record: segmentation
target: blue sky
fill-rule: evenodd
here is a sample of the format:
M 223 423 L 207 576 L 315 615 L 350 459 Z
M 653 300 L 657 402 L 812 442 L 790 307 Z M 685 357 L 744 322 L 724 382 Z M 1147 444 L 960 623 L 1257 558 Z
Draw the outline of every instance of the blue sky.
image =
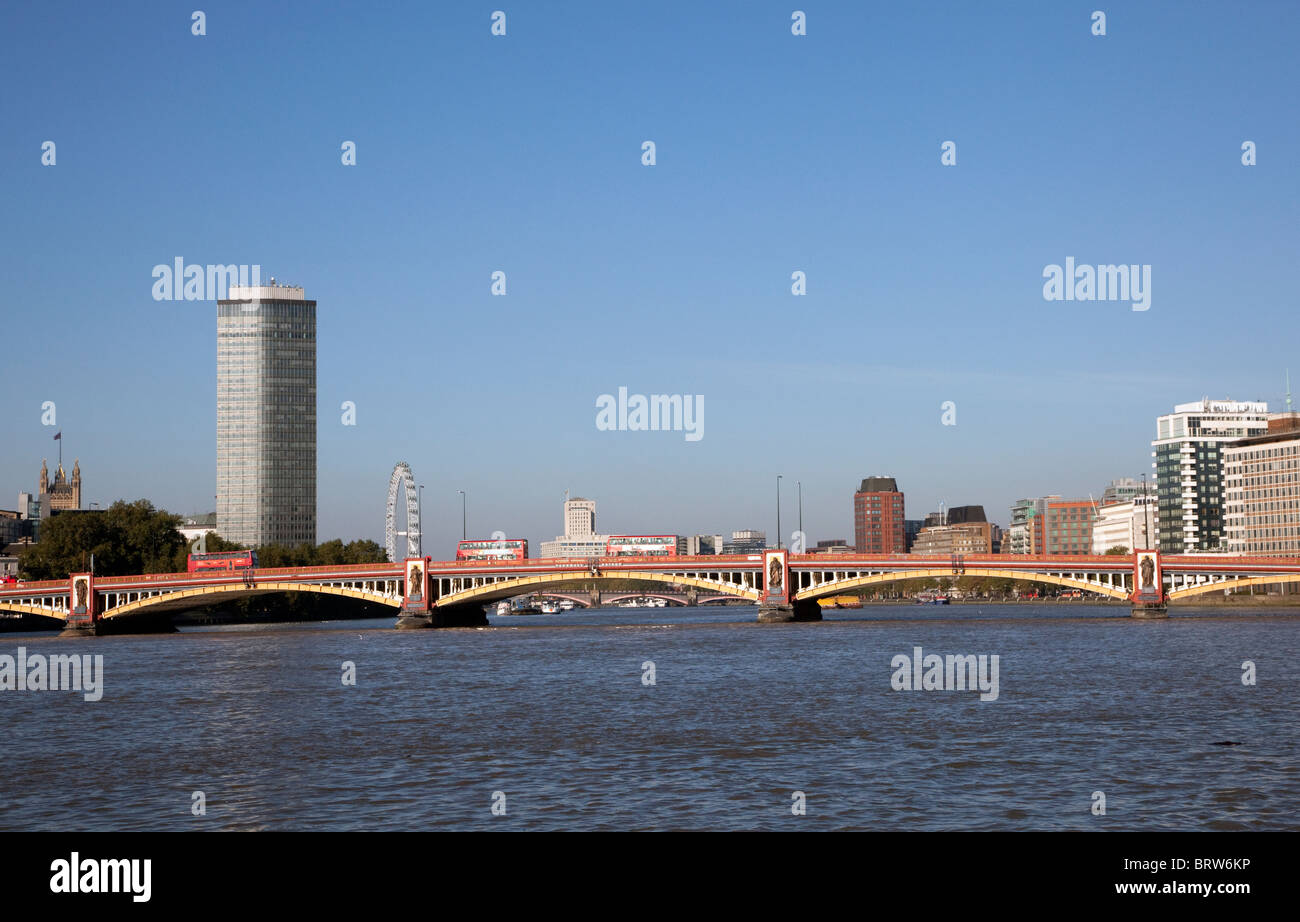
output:
M 602 531 L 692 533 L 775 527 L 774 477 L 785 475 L 784 530 L 793 528 L 795 481 L 802 481 L 809 539 L 852 537 L 851 493 L 864 475 L 895 475 L 914 518 L 945 504 L 982 504 L 998 523 L 1017 496 L 1098 494 L 1110 478 L 1147 471 L 1156 415 L 1199 396 L 1280 401 L 1295 342 L 1300 63 L 1294 53 L 1300 6 L 1293 3 L 806 3 L 808 35 L 790 35 L 791 3 L 193 3 L 6 5 L 0 15 L 0 257 L 7 418 L 0 457 L 0 507 L 35 486 L 41 458 L 58 455 L 40 405 L 55 400 L 68 463 L 80 456 L 89 502 L 144 496 L 176 512 L 211 510 L 215 478 L 215 304 L 151 299 L 156 263 L 247 263 L 304 288 L 319 303 L 319 538 L 381 537 L 388 472 L 404 458 L 423 484 L 427 553 L 447 552 L 460 530 L 460 488 L 469 491 L 470 532 L 547 539 L 560 529 L 563 490 L 596 499 Z M 1080 263 L 1151 264 L 1151 310 L 1136 313 L 1124 302 L 1045 302 L 1042 269 L 1070 256 Z M 622 386 L 637 394 L 704 394 L 705 434 L 597 431 L 595 399 Z M 190 10 L 207 13 L 207 35 L 190 35 Z M 507 35 L 489 34 L 492 10 L 506 10 Z M 491 272 L 507 272 L 508 295 L 490 295 Z M 1094 8 L 1107 11 L 1107 36 L 1089 32 Z M 1241 166 L 1242 141 L 1257 143 L 1258 166 Z M 808 295 L 790 294 L 792 271 L 807 272 Z M 957 166 L 939 164 L 943 141 L 957 142 Z M 43 141 L 57 142 L 57 165 L 40 165 Z M 340 144 L 357 143 L 357 166 L 341 165 Z M 942 402 L 957 404 L 957 426 L 941 426 Z M 657 165 L 641 165 L 642 141 L 656 142 Z M 344 400 L 356 402 L 357 426 L 340 424 Z

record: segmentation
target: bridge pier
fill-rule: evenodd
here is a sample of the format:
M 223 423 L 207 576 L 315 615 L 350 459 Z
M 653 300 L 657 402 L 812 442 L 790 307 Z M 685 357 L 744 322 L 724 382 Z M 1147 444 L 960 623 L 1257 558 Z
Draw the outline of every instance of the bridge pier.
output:
M 1164 602 L 1154 603 L 1148 603 L 1134 602 L 1131 609 L 1131 618 L 1149 620 L 1169 618 L 1167 606 Z
M 159 634 L 179 633 L 172 621 L 174 612 L 166 611 L 154 614 L 119 617 L 101 618 L 94 621 L 68 621 L 58 636 L 81 638 L 97 636 Z
M 482 603 L 474 602 L 435 607 L 432 614 L 435 627 L 477 627 L 490 625 Z
M 812 622 L 823 620 L 821 606 L 814 600 L 794 600 L 789 603 L 760 603 L 758 613 L 758 623 L 768 623 Z
M 97 636 L 103 633 L 98 622 L 89 620 L 74 620 L 70 618 L 58 636 L 62 638 L 83 638 Z
M 434 626 L 432 617 L 428 615 L 418 614 L 414 615 L 403 615 L 399 616 L 394 627 L 399 630 L 432 628 Z
M 401 630 L 453 627 L 477 627 L 490 625 L 486 614 L 481 603 L 463 603 L 451 605 L 434 607 L 428 614 L 408 612 L 399 616 L 395 628 Z

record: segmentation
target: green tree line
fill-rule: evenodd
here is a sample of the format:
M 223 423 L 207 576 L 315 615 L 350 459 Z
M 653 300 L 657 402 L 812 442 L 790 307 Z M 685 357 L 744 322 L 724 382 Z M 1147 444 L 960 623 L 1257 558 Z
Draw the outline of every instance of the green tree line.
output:
M 156 508 L 145 498 L 130 502 L 119 500 L 103 511 L 67 511 L 41 521 L 39 542 L 22 550 L 19 571 L 25 580 L 66 579 L 70 573 L 89 571 L 93 554 L 95 573 L 104 577 L 150 573 L 185 572 L 191 546 L 177 530 L 184 518 Z M 256 548 L 259 567 L 281 567 L 373 563 L 387 561 L 385 550 L 376 542 L 362 539 L 345 543 L 336 539 L 317 545 L 306 543 L 296 546 L 268 545 Z M 241 550 L 243 546 L 209 533 L 204 540 L 206 552 Z

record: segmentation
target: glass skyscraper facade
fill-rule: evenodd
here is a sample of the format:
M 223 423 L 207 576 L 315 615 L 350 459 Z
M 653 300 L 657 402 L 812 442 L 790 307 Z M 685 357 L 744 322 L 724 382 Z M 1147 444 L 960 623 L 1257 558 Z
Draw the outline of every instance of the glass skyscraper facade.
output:
M 221 537 L 249 546 L 274 543 L 293 545 L 316 542 L 316 302 L 306 299 L 302 288 L 276 284 L 274 279 L 267 286 L 231 287 L 228 300 L 218 300 L 217 399 L 217 527 Z

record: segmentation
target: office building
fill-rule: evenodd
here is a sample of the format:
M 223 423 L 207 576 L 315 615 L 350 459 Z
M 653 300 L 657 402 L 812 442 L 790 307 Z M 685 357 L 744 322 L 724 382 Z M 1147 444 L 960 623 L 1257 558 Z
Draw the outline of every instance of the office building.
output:
M 1225 506 L 1224 528 L 1226 549 L 1230 553 L 1243 555 L 1300 557 L 1300 414 L 1286 412 L 1269 416 L 1265 434 L 1243 439 L 1223 447 Z
M 316 302 L 305 298 L 304 288 L 277 284 L 273 277 L 267 286 L 230 286 L 227 299 L 217 301 L 217 529 L 225 539 L 246 545 L 315 543 L 317 534 L 316 351 Z
M 0 550 L 11 544 L 18 543 L 24 536 L 28 524 L 17 510 L 0 510 Z
M 1029 555 L 1039 553 L 1044 545 L 1042 528 L 1048 502 L 1055 499 L 1060 500 L 1059 494 L 1047 497 L 1019 499 L 1011 508 L 1011 521 L 1002 542 L 1001 553 Z
M 951 525 L 974 523 L 982 523 L 987 521 L 982 505 L 968 505 L 966 506 L 956 506 L 948 509 L 942 524 Z
M 761 552 L 767 548 L 766 536 L 764 531 L 752 530 L 737 530 L 732 532 L 731 539 L 723 544 L 723 554 L 749 554 Z
M 815 547 L 806 549 L 808 553 L 825 554 L 851 554 L 855 552 L 854 548 L 849 546 L 845 540 L 840 538 L 818 541 Z
M 1049 499 L 1036 536 L 1039 544 L 1034 553 L 1052 555 L 1088 555 L 1092 553 L 1092 530 L 1096 515 L 1096 507 L 1091 499 Z
M 565 500 L 564 507 L 564 522 L 565 532 L 564 537 L 571 540 L 584 539 L 596 534 L 595 521 L 595 515 L 596 505 L 595 501 L 579 497 Z
M 992 553 L 992 525 L 987 522 L 972 521 L 953 525 L 934 525 L 922 527 L 913 545 L 911 553 L 919 555 L 949 555 L 988 554 Z
M 692 556 L 721 554 L 724 543 L 721 535 L 694 535 L 684 537 L 684 544 L 683 553 Z
M 541 558 L 565 557 L 598 558 L 606 555 L 609 535 L 596 533 L 596 501 L 581 497 L 565 498 L 563 506 L 564 535 L 541 543 Z
M 1049 555 L 1087 555 L 1092 553 L 1092 532 L 1097 507 L 1091 499 L 1062 499 L 1058 494 L 1048 496 L 1020 499 L 1011 507 L 1011 522 L 1002 539 L 1000 552 L 1008 554 Z
M 898 490 L 895 479 L 891 477 L 869 477 L 862 480 L 858 490 L 854 495 L 854 519 L 855 549 L 858 553 L 881 554 L 901 554 L 906 552 L 907 542 L 904 512 L 904 494 Z
M 1130 499 L 1100 506 L 1091 527 L 1091 553 L 1101 555 L 1122 547 L 1128 552 L 1151 549 L 1155 534 L 1155 526 L 1158 508 L 1156 495 L 1152 493 L 1144 496 L 1140 493 Z
M 1207 398 L 1197 402 L 1175 405 L 1174 412 L 1157 418 L 1157 439 L 1152 442 L 1158 504 L 1157 540 L 1161 551 L 1175 553 L 1222 550 L 1225 546 L 1223 473 L 1223 452 L 1226 446 L 1253 436 L 1266 434 L 1268 429 L 1267 404 L 1262 402 L 1212 401 Z
M 1128 477 L 1113 479 L 1104 489 L 1098 505 L 1105 506 L 1130 501 L 1144 493 L 1144 484 L 1136 478 Z

